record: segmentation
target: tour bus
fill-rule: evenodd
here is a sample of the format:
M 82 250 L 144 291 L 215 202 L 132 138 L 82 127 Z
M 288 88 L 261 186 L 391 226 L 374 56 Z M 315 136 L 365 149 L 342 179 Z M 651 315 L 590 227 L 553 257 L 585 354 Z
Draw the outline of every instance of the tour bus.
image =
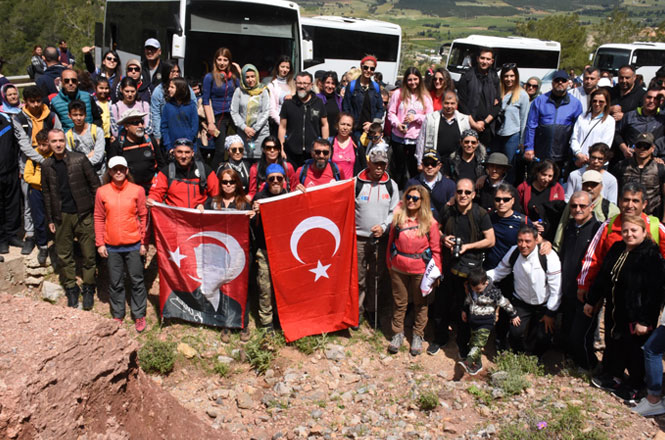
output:
M 382 73 L 384 82 L 393 84 L 397 80 L 399 64 L 402 32 L 399 25 L 380 21 L 332 16 L 319 16 L 301 19 L 302 28 L 304 68 L 312 74 L 319 70 L 332 71 L 337 72 L 339 78 L 352 67 L 359 67 L 360 60 L 366 55 L 370 54 L 375 56 L 378 60 L 377 71 Z
M 162 58 L 179 58 L 184 76 L 200 79 L 210 70 L 215 51 L 221 47 L 230 48 L 234 61 L 241 65 L 252 63 L 257 67 L 262 77 L 268 76 L 280 55 L 290 55 L 296 71 L 302 69 L 300 14 L 299 6 L 293 2 L 281 0 L 107 0 L 103 30 L 99 24 L 96 29 L 97 62 L 101 59 L 101 53 L 110 47 L 116 48 L 123 64 L 131 58 L 143 58 L 145 39 L 153 37 L 160 41 L 162 48 Z
M 602 71 L 609 71 L 616 76 L 621 65 L 631 65 L 636 69 L 636 73 L 642 75 L 647 86 L 651 79 L 655 76 L 655 72 L 662 66 L 665 66 L 665 43 L 655 42 L 634 42 L 631 44 L 606 44 L 599 46 L 595 53 L 593 65 L 597 67 Z
M 477 35 L 471 35 L 465 38 L 456 39 L 451 43 L 447 43 L 441 46 L 440 53 L 443 57 L 448 47 L 447 67 L 454 81 L 458 81 L 462 74 L 475 63 L 480 48 L 487 47 L 494 49 L 495 68 L 499 71 L 504 64 L 515 63 L 518 68 L 521 82 L 525 81 L 532 76 L 543 78 L 557 70 L 559 66 L 561 47 L 559 42 L 520 37 L 500 37 Z

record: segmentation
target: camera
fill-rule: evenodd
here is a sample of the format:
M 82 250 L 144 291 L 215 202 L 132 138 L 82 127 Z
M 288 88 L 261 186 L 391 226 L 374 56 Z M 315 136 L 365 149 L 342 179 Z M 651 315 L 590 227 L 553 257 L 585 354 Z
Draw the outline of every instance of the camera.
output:
M 455 237 L 454 242 L 453 252 L 453 256 L 456 260 L 460 258 L 462 243 L 462 239 L 459 237 Z

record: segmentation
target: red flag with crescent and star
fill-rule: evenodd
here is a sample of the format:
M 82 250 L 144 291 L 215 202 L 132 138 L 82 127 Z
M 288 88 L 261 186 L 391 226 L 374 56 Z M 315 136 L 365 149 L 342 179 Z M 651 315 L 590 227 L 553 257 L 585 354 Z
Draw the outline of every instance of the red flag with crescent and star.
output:
M 245 327 L 249 262 L 249 219 L 245 211 L 206 211 L 202 213 L 195 209 L 173 207 L 156 202 L 151 209 L 160 279 L 160 311 L 163 318 L 177 318 L 192 322 L 221 327 L 240 328 Z
M 355 229 L 355 194 L 353 181 L 349 180 L 308 188 L 304 194 L 300 191 L 263 200 L 259 204 L 266 241 L 269 263 L 279 318 L 285 337 L 288 342 L 310 335 L 332 332 L 358 325 L 358 305 L 357 259 Z

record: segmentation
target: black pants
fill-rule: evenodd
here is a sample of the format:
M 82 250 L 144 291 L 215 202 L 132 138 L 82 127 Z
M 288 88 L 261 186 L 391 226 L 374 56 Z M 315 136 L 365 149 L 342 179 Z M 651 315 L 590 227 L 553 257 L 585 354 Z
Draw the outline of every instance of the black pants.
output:
M 11 237 L 16 237 L 21 225 L 21 189 L 17 170 L 0 176 L 0 243 L 7 243 Z
M 144 281 L 144 270 L 143 261 L 141 256 L 139 250 L 124 252 L 109 252 L 107 262 L 109 273 L 109 302 L 113 318 L 124 318 L 125 314 L 126 293 L 124 283 L 124 277 L 125 271 L 129 276 L 132 288 L 130 298 L 130 306 L 132 315 L 134 319 L 145 317 L 146 313 L 147 293 Z
M 514 297 L 511 301 L 521 321 L 520 326 L 510 326 L 510 343 L 511 347 L 514 351 L 537 355 L 543 354 L 551 345 L 552 335 L 545 332 L 544 323 L 540 321 L 545 315 L 546 309 L 545 305 L 530 305 Z
M 434 307 L 430 307 L 430 318 L 434 327 L 434 341 L 441 345 L 447 343 L 449 336 L 449 326 L 452 325 L 457 328 L 457 343 L 461 351 L 467 347 L 470 335 L 470 331 L 467 325 L 461 326 L 461 312 L 465 297 L 464 286 L 466 279 L 449 273 L 444 278 L 444 280 L 435 291 Z M 467 353 L 461 353 L 464 358 Z
M 233 127 L 233 122 L 229 113 L 222 113 L 215 116 L 215 123 L 217 128 L 220 132 L 218 136 L 215 138 L 215 153 L 213 157 L 211 167 L 213 170 L 217 170 L 220 163 L 225 161 L 226 152 L 225 149 L 225 140 L 229 127 Z
M 579 301 L 576 297 L 568 297 L 564 296 L 559 310 L 562 314 L 561 339 L 564 351 L 581 367 L 588 370 L 594 369 L 598 362 L 594 354 L 593 344 L 594 340 L 594 333 L 597 323 L 598 317 L 596 314 L 592 319 L 585 315 L 583 311 L 584 304 Z
M 644 384 L 645 371 L 644 358 L 642 347 L 646 342 L 650 334 L 639 336 L 630 334 L 628 323 L 615 323 L 611 317 L 610 307 L 606 306 L 605 321 L 605 342 L 606 346 L 603 357 L 603 372 L 611 374 L 615 377 L 621 378 L 625 369 L 627 369 L 629 374 L 628 384 L 633 388 L 639 390 Z
M 404 190 L 408 179 L 408 177 L 414 177 L 418 175 L 417 168 L 417 162 L 415 156 L 414 157 L 416 144 L 411 145 L 392 140 L 391 142 L 392 154 L 389 166 L 390 166 L 390 177 L 397 183 L 400 190 Z

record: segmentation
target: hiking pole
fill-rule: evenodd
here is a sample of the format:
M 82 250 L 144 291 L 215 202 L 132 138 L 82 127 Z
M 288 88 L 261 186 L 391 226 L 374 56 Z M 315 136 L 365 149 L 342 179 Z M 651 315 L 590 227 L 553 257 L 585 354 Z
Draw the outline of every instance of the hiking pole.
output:
M 373 236 L 372 242 L 374 246 L 375 257 L 374 264 L 375 268 L 374 269 L 374 298 L 375 302 L 374 321 L 374 330 L 378 329 L 377 328 L 378 322 L 378 272 L 379 264 L 378 266 L 379 250 L 379 239 Z

